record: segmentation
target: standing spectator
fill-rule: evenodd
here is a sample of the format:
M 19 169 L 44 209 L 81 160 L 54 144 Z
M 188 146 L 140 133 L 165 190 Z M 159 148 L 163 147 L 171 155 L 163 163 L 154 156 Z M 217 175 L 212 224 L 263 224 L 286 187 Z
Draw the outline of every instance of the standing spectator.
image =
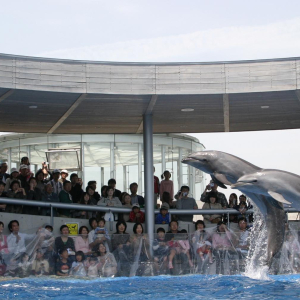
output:
M 122 197 L 123 207 L 126 208 L 130 208 L 130 209 L 132 208 L 131 197 L 128 193 L 124 193 Z M 129 220 L 129 218 L 130 214 L 128 213 L 123 213 L 122 215 L 122 219 L 126 222 L 130 221 Z
M 55 169 L 52 173 L 52 174 L 53 179 L 47 184 L 51 184 L 53 188 L 53 192 L 57 194 L 58 196 L 60 193 L 63 189 L 63 185 L 60 181 L 59 183 L 60 171 L 61 170 Z
M 10 186 L 11 187 L 9 191 L 7 193 L 8 198 L 19 199 L 26 199 L 27 197 L 24 188 L 21 188 L 20 185 L 19 181 L 13 181 Z M 22 205 L 14 205 L 10 204 L 6 206 L 6 212 L 13 213 L 22 213 Z
M 27 181 L 31 178 L 29 177 L 33 177 L 34 175 L 30 170 L 30 165 L 29 158 L 27 157 L 22 157 L 21 159 L 21 163 L 19 164 L 23 165 L 21 164 L 27 165 L 28 169 L 27 167 Z
M 145 201 L 143 197 L 139 195 L 137 195 L 138 185 L 139 184 L 135 183 L 136 182 L 130 184 L 131 198 L 131 203 L 134 204 L 138 204 L 141 206 L 139 207 L 144 207 L 145 203 Z
M 108 180 L 108 186 L 113 188 L 114 192 L 114 197 L 118 197 L 120 200 L 121 195 L 121 191 L 115 188 L 116 184 L 116 180 L 112 178 L 113 179 Z
M 94 187 L 90 186 L 87 186 L 86 189 L 86 193 L 89 197 L 90 203 L 92 205 L 97 205 L 97 202 L 99 202 L 95 199 L 94 194 L 95 196 L 95 191 Z
M 61 182 L 63 184 L 67 179 L 68 175 L 68 171 L 65 169 L 64 168 L 61 172 L 61 179 L 60 177 L 59 182 Z
M 166 170 L 161 176 L 162 180 L 160 186 L 160 198 L 161 200 L 164 192 L 169 192 L 172 201 L 174 197 L 174 192 L 173 181 L 170 180 L 171 176 L 171 174 L 170 172 Z
M 101 197 L 97 191 L 96 192 L 97 186 L 97 182 L 93 180 L 94 181 L 89 181 L 88 184 L 88 186 L 90 186 L 94 189 L 94 193 L 93 197 L 95 198 L 96 202 L 97 203 L 100 199 Z
M 20 173 L 18 177 L 18 178 L 21 182 L 21 187 L 25 189 L 26 193 L 30 188 L 28 181 L 28 175 L 29 169 L 27 165 L 26 164 L 22 164 L 21 166 L 20 164 Z
M 42 194 L 41 190 L 37 188 L 37 182 L 35 178 L 33 177 L 32 176 L 29 180 L 29 184 L 30 188 L 28 192 L 27 193 L 27 200 L 36 201 L 41 201 L 42 199 Z M 23 209 L 23 213 L 26 214 L 39 215 L 39 207 L 37 206 L 26 206 L 24 205 Z
M 145 215 L 141 210 L 140 212 L 140 208 L 139 204 L 135 203 L 137 204 L 133 204 L 132 209 L 131 213 L 130 211 L 129 222 L 140 223 L 144 223 L 145 221 Z
M 72 199 L 74 203 L 78 203 L 80 202 L 83 191 L 82 190 L 82 182 L 80 182 L 77 174 L 76 173 L 72 173 L 70 177 L 70 179 L 72 187 L 70 193 L 72 195 Z
M 21 186 L 21 182 L 22 181 L 18 180 L 19 173 L 17 169 L 16 168 L 12 168 L 11 171 L 10 178 L 7 178 L 6 180 L 5 191 L 8 191 L 10 187 L 11 182 L 14 181 L 18 181 L 20 182 L 20 186 Z
M 6 182 L 6 180 L 10 177 L 8 173 L 6 173 L 8 168 L 8 167 L 7 163 L 3 162 L 2 164 L 1 162 L 0 169 L 0 181 L 4 182 L 5 184 Z
M 73 203 L 71 193 L 70 195 L 71 187 L 71 182 L 66 180 L 65 180 L 63 184 L 63 189 L 59 194 L 59 202 L 65 203 L 69 203 L 69 204 Z M 65 217 L 70 218 L 72 213 L 70 209 L 59 209 L 58 211 L 60 215 L 60 217 Z
M 194 209 L 198 209 L 197 203 L 196 202 L 194 198 L 188 197 L 189 193 L 189 187 L 187 186 L 182 186 L 180 191 L 182 192 L 179 194 L 176 206 L 177 209 L 185 209 L 189 210 Z M 179 215 L 178 218 L 178 220 L 188 222 L 192 222 L 193 220 L 193 215 Z
M 0 197 L 7 198 L 7 193 L 3 190 L 5 190 L 5 183 L 1 181 L 0 182 Z M 3 211 L 1 212 L 5 212 L 6 206 L 6 204 L 1 204 L 0 202 L 0 212 Z
M 51 184 L 46 184 L 45 187 L 44 193 L 42 195 L 42 201 L 45 202 L 59 202 L 59 198 L 57 194 L 53 192 L 53 189 Z M 46 216 L 50 216 L 51 214 L 51 209 L 46 207 L 42 208 L 41 209 L 41 215 Z M 56 217 L 57 215 L 57 210 L 55 209 L 53 209 L 54 216 Z
M 36 174 L 35 177 L 37 182 L 37 186 L 36 186 L 43 194 L 45 186 L 46 182 L 45 180 L 44 182 L 44 174 L 42 170 L 43 169 L 39 169 Z
M 159 179 L 158 177 L 154 175 L 154 203 L 156 206 L 160 193 L 160 184 Z M 153 171 L 155 174 L 155 167 L 153 167 Z
M 216 203 L 220 203 L 223 209 L 225 209 L 228 207 L 228 203 L 225 195 L 224 194 L 217 191 L 218 185 L 212 181 L 207 185 L 204 191 L 201 196 L 201 201 L 204 202 L 208 203 L 209 202 L 208 191 L 212 191 L 212 192 L 216 193 L 217 197 L 217 199 Z

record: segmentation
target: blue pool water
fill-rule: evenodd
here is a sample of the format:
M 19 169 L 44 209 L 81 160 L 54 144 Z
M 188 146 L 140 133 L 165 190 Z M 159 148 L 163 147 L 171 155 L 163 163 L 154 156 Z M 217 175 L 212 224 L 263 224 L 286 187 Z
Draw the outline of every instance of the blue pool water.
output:
M 204 299 L 208 300 L 213 299 L 272 299 L 280 299 L 291 300 L 300 298 L 300 275 L 270 276 L 270 280 L 257 280 L 242 276 L 216 276 L 193 275 L 189 276 L 172 276 L 140 277 L 86 280 L 46 278 L 36 278 L 16 279 L 8 281 L 2 281 L 0 284 L 0 299 L 47 299 L 51 298 L 68 300 L 69 299 L 98 299 L 101 297 L 108 299 L 174 299 Z

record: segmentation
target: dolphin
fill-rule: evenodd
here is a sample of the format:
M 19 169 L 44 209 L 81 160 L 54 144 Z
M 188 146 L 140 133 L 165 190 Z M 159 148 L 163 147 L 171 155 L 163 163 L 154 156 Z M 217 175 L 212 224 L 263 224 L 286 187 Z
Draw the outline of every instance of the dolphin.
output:
M 263 169 L 254 173 L 246 174 L 240 177 L 235 184 L 231 185 L 232 188 L 241 188 L 246 191 L 250 191 L 254 193 L 266 196 L 270 196 L 276 200 L 283 203 L 291 205 L 299 210 L 300 210 L 300 176 L 295 174 L 284 171 L 271 169 Z
M 209 151 L 202 151 L 194 153 L 183 159 L 182 162 L 201 170 L 206 173 L 210 174 L 215 182 L 232 186 L 244 175 L 251 174 L 261 171 L 262 169 L 236 156 L 224 152 L 211 150 Z M 241 191 L 247 195 L 255 204 L 259 209 L 264 217 L 268 234 L 267 259 L 266 264 L 270 267 L 272 259 L 281 249 L 284 240 L 285 222 L 285 214 L 282 203 L 278 202 L 271 196 L 258 194 L 243 185 L 236 187 Z

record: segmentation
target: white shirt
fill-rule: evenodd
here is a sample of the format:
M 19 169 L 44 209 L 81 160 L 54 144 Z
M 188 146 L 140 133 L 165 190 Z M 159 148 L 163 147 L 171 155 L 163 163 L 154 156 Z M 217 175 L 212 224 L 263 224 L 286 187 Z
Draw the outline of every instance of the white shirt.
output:
M 33 241 L 36 236 L 36 234 L 31 234 L 19 233 L 16 235 L 12 233 L 7 237 L 7 239 L 8 249 L 10 253 L 17 254 L 25 252 L 29 252 L 27 251 L 26 250 L 26 246 L 25 242 L 29 240 Z M 17 236 L 21 237 L 20 238 L 20 239 L 17 243 Z

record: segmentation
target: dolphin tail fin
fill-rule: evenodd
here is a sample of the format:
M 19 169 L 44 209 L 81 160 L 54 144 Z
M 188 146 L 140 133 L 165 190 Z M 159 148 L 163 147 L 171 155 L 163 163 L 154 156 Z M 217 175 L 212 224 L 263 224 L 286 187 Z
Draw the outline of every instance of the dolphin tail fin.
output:
M 285 199 L 282 195 L 273 191 L 268 190 L 268 194 L 272 197 L 279 202 L 283 203 L 288 204 L 290 205 L 291 203 Z
M 214 183 L 216 183 L 218 186 L 222 188 L 227 189 L 227 187 L 213 175 L 211 173 L 211 177 Z

